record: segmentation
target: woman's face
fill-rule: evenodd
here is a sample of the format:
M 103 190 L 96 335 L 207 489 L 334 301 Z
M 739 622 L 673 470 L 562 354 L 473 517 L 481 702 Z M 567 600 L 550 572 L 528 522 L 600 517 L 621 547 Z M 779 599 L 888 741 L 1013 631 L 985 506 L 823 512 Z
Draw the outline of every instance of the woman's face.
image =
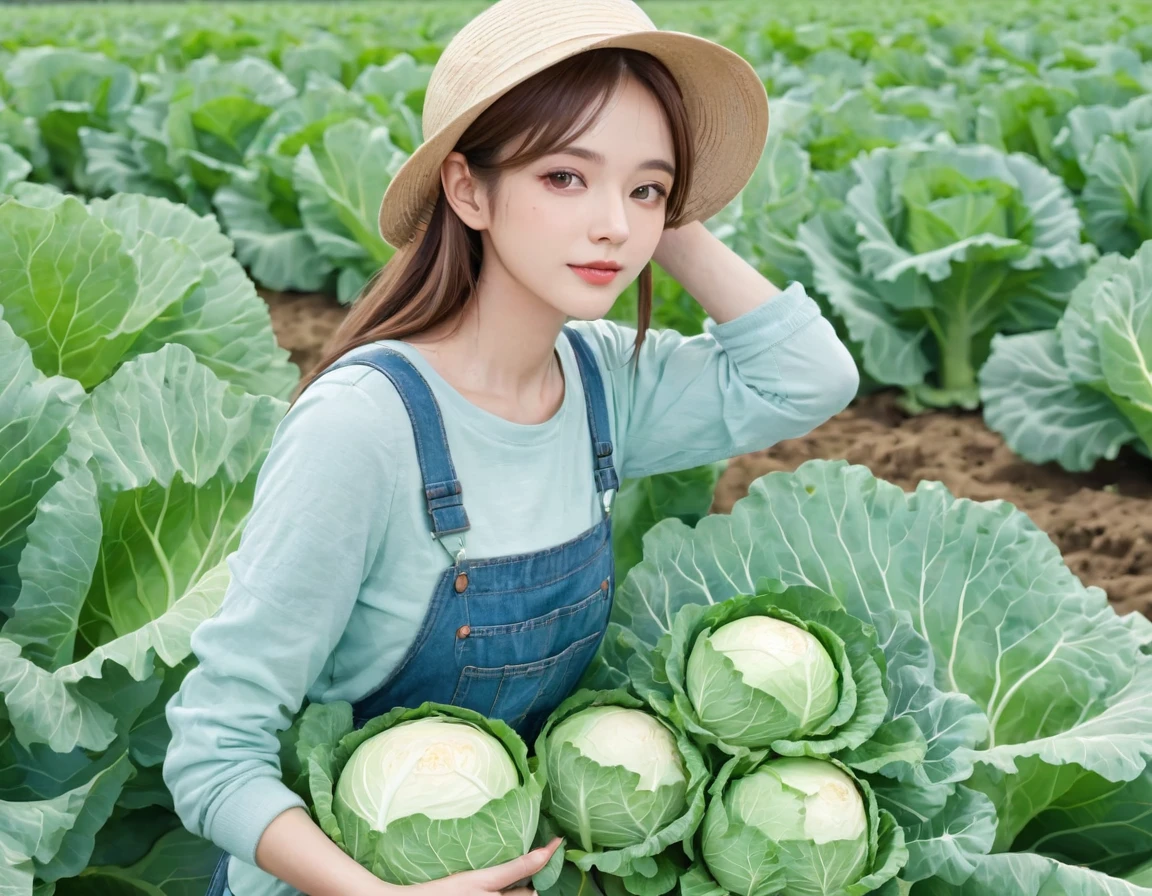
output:
M 591 127 L 565 150 L 545 156 L 521 168 L 503 173 L 490 214 L 490 226 L 483 232 L 485 267 L 493 260 L 529 292 L 567 316 L 585 320 L 602 318 L 628 284 L 636 279 L 653 254 L 663 232 L 674 159 L 671 131 L 661 106 L 648 90 L 630 77 L 623 82 Z M 608 282 L 591 282 L 572 268 L 592 262 L 616 262 L 621 270 Z

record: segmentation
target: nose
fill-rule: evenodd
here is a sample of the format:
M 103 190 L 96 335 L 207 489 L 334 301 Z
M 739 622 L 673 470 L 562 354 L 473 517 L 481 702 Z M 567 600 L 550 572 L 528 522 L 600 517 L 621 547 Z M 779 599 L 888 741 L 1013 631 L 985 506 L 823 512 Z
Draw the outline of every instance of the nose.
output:
M 597 213 L 590 231 L 590 236 L 593 241 L 598 242 L 604 241 L 615 244 L 623 243 L 628 237 L 630 232 L 625 203 L 617 196 L 606 198 L 602 203 L 598 203 Z

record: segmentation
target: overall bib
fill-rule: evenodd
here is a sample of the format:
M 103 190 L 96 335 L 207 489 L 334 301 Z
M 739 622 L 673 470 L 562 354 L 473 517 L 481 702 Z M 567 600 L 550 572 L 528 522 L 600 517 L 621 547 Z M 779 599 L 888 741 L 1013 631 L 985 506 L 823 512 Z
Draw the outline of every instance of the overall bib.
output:
M 454 562 L 443 571 L 418 634 L 399 665 L 379 687 L 352 707 L 355 727 L 398 706 L 414 707 L 426 701 L 458 705 L 507 722 L 524 738 L 530 749 L 546 718 L 575 687 L 594 655 L 607 627 L 615 586 L 610 517 L 612 496 L 618 488 L 604 387 L 591 350 L 580 335 L 566 327 L 562 330 L 573 348 L 583 386 L 594 461 L 594 480 L 603 505 L 599 523 L 563 544 L 530 553 L 479 559 L 467 558 L 460 535 L 470 528 L 438 406 L 427 382 L 404 356 L 381 346 L 365 355 L 335 363 L 329 371 L 353 364 L 369 365 L 389 377 L 399 392 L 411 420 L 430 519 L 431 536 L 441 542 Z M 223 854 L 213 874 L 206 896 L 233 896 L 227 885 L 228 855 Z

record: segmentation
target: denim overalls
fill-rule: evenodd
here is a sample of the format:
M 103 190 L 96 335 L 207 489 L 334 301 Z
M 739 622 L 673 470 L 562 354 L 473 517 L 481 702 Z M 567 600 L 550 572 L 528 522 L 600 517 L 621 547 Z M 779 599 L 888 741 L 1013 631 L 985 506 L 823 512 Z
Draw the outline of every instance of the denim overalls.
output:
M 369 365 L 390 378 L 401 396 L 411 420 L 430 518 L 431 537 L 441 540 L 452 561 L 440 577 L 421 628 L 406 655 L 380 687 L 352 707 L 356 727 L 398 706 L 415 707 L 426 700 L 459 705 L 507 722 L 524 737 L 530 749 L 545 719 L 575 686 L 597 650 L 609 618 L 615 586 L 610 517 L 611 499 L 620 484 L 612 461 L 613 450 L 603 384 L 591 350 L 580 335 L 566 327 L 562 330 L 573 347 L 585 393 L 596 487 L 602 499 L 602 517 L 596 525 L 563 544 L 530 553 L 479 559 L 467 558 L 461 535 L 469 529 L 460 483 L 456 478 L 438 406 L 427 382 L 403 355 L 383 347 L 332 365 L 328 371 L 354 364 Z M 207 896 L 233 896 L 226 883 L 228 855 L 223 855 L 212 877 Z

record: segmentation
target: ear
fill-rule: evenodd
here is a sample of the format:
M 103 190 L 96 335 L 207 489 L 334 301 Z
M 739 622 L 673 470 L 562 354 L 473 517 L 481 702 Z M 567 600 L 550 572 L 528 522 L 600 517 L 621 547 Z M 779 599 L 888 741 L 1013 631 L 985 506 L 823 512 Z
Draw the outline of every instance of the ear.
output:
M 483 188 L 471 172 L 466 159 L 461 152 L 451 152 L 441 164 L 441 180 L 446 199 L 459 218 L 469 227 L 478 231 L 487 229 L 489 225 L 489 218 L 485 192 Z

